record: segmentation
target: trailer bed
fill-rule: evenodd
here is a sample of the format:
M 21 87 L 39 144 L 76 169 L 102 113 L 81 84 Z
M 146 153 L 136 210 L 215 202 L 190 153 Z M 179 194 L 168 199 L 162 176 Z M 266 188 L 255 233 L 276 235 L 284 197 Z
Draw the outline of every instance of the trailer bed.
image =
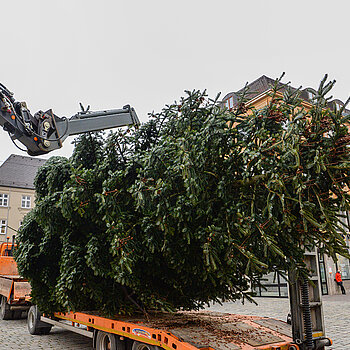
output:
M 31 288 L 29 282 L 17 275 L 0 275 L 0 295 L 6 297 L 9 302 L 13 303 L 17 303 L 23 301 L 27 301 L 30 297 Z
M 72 322 L 73 326 L 85 325 L 88 330 L 100 330 L 161 347 L 170 350 L 191 350 L 200 349 L 223 350 L 234 350 L 273 349 L 288 350 L 293 343 L 291 331 L 291 327 L 285 322 L 273 319 L 253 316 L 246 316 L 213 312 L 188 312 L 166 313 L 157 312 L 149 314 L 147 318 L 142 314 L 135 316 L 121 316 L 110 318 L 102 317 L 98 312 L 58 313 L 54 317 Z M 298 348 L 295 344 L 294 350 Z

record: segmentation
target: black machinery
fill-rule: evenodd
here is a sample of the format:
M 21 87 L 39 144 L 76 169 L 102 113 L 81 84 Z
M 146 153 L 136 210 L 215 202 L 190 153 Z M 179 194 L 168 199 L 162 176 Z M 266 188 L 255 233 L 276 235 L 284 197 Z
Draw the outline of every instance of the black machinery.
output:
M 140 122 L 134 109 L 128 105 L 125 106 L 121 109 L 117 109 L 93 112 L 89 111 L 88 107 L 85 111 L 81 105 L 82 111 L 74 115 L 70 118 L 56 116 L 51 109 L 45 112 L 39 111 L 32 116 L 25 102 L 19 102 L 14 99 L 13 94 L 4 85 L 0 83 L 0 124 L 9 135 L 13 141 L 17 140 L 23 144 L 26 148 L 27 153 L 32 156 L 41 155 L 62 147 L 63 141 L 69 136 L 94 131 L 130 125 L 139 125 Z

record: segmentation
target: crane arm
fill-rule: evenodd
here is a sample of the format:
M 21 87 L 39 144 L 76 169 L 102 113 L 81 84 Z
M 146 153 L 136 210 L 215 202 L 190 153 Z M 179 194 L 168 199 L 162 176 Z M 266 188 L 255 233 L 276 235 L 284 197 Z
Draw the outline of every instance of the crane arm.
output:
M 63 142 L 69 135 L 77 135 L 82 133 L 132 125 L 138 126 L 140 122 L 134 109 L 128 105 L 125 106 L 121 109 L 106 110 L 94 112 L 87 110 L 83 110 L 72 116 L 71 118 L 59 117 L 53 113 L 51 109 L 45 112 L 40 111 L 32 115 L 27 107 L 26 103 L 16 101 L 13 97 L 13 93 L 0 83 L 0 124 L 4 130 L 8 132 L 13 141 L 17 140 L 25 146 L 29 155 L 34 156 L 45 154 L 62 147 Z

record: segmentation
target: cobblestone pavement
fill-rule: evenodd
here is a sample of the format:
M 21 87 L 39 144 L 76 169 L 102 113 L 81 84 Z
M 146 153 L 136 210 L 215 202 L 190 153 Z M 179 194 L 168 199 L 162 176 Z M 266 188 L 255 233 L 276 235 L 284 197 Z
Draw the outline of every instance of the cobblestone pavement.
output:
M 323 296 L 323 310 L 325 321 L 325 325 L 326 335 L 333 340 L 333 345 L 326 348 L 330 350 L 350 350 L 350 296 L 348 293 L 347 295 Z M 225 303 L 221 306 L 217 304 L 208 309 L 210 310 L 222 312 L 270 317 L 285 321 L 290 308 L 289 307 L 289 299 L 269 298 L 256 298 L 258 305 L 247 302 L 243 305 L 239 302 L 231 303 Z
M 85 337 L 62 329 L 55 326 L 49 335 L 37 336 L 33 336 L 28 333 L 25 319 L 22 320 L 0 321 L 0 350 L 6 350 L 10 349 L 19 350 L 32 350 L 40 349 L 49 350 L 53 349 L 58 350 L 92 350 L 92 343 L 91 339 Z M 350 328 L 350 295 L 340 295 L 336 296 L 325 296 L 323 300 L 326 329 L 327 336 L 333 339 L 334 345 L 326 349 L 333 350 L 350 350 L 350 333 L 348 329 Z M 243 305 L 239 302 L 233 303 L 225 303 L 221 306 L 217 304 L 209 308 L 209 310 L 223 312 L 250 315 L 256 315 L 277 318 L 285 321 L 289 310 L 289 299 L 265 298 L 256 298 L 257 306 L 248 302 Z
M 3 350 L 35 350 L 39 349 L 46 350 L 92 350 L 92 339 L 68 331 L 58 327 L 53 327 L 49 335 L 34 336 L 29 334 L 26 323 L 26 319 L 17 320 L 0 321 L 0 349 Z

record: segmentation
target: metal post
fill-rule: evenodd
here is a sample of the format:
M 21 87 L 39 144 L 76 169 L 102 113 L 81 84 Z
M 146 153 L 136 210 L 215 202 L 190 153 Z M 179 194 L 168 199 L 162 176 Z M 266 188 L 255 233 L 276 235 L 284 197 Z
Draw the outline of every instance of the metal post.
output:
M 293 339 L 299 346 L 301 350 L 325 350 L 325 346 L 331 345 L 331 341 L 325 337 L 323 312 L 322 305 L 321 286 L 319 272 L 317 249 L 313 251 L 305 253 L 304 261 L 311 275 L 310 281 L 296 276 L 296 270 L 289 270 L 289 291 L 292 320 L 292 327 Z

